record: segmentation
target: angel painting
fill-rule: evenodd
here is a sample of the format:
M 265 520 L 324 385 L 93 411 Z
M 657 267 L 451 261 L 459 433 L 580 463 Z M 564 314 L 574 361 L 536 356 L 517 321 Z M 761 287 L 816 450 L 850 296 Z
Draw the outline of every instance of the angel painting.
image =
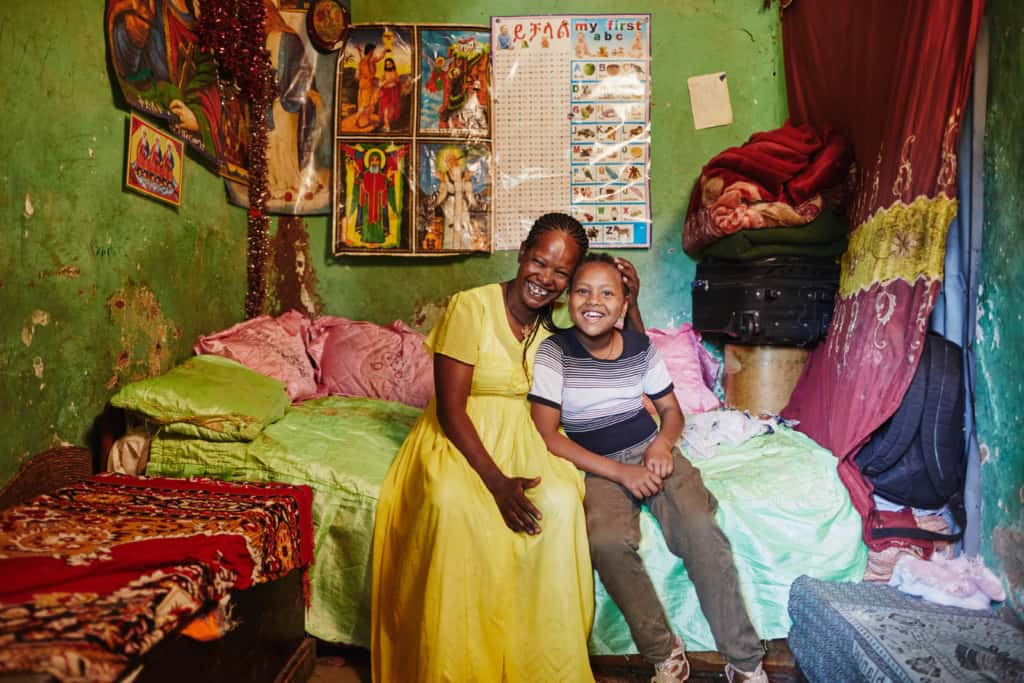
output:
M 490 84 L 489 80 L 490 34 L 487 29 L 420 29 L 420 68 L 424 76 L 420 96 L 420 111 L 419 128 L 421 132 L 440 133 L 470 133 L 485 137 L 489 135 Z
M 341 225 L 341 244 L 346 247 L 377 248 L 398 248 L 402 241 L 405 209 L 407 204 L 405 196 L 407 145 L 385 144 L 359 144 L 351 145 L 340 143 L 338 157 L 344 161 L 340 181 L 339 196 L 343 197 L 337 219 Z
M 457 251 L 490 251 L 491 245 L 489 230 L 490 178 L 490 149 L 485 143 L 473 144 L 426 143 L 419 146 L 417 212 L 419 244 L 426 250 L 425 241 L 429 239 L 434 243 L 434 249 Z

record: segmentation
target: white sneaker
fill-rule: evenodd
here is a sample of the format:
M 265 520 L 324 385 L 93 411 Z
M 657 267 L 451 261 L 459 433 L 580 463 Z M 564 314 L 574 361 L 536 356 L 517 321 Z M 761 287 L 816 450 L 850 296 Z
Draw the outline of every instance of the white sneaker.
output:
M 675 635 L 673 649 L 667 659 L 655 665 L 655 674 L 650 683 L 681 683 L 689 678 L 690 668 L 686 655 L 684 645 L 679 637 Z
M 742 671 L 731 664 L 727 663 L 725 669 L 725 673 L 729 683 L 770 683 L 767 675 L 760 662 L 755 669 L 751 672 Z

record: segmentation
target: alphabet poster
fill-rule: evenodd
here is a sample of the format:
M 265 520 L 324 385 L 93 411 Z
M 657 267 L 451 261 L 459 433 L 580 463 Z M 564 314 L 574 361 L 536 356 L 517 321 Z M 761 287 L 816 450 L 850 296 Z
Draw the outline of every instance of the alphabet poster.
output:
M 571 213 L 585 226 L 592 246 L 610 248 L 649 247 L 651 242 L 650 163 L 650 14 L 491 17 L 493 56 L 494 248 L 516 249 L 538 215 L 551 210 Z

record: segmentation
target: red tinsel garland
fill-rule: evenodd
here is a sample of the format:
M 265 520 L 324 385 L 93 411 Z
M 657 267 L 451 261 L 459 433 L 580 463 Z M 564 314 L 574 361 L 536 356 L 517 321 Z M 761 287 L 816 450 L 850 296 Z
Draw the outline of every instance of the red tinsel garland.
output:
M 268 128 L 268 112 L 273 100 L 276 76 L 265 43 L 266 7 L 263 0 L 204 0 L 196 31 L 200 44 L 212 52 L 224 79 L 236 88 L 250 103 L 248 191 L 247 288 L 245 311 L 248 319 L 262 314 L 266 293 L 265 282 L 265 266 L 268 255 L 268 217 L 266 213 L 268 174 L 266 155 Z

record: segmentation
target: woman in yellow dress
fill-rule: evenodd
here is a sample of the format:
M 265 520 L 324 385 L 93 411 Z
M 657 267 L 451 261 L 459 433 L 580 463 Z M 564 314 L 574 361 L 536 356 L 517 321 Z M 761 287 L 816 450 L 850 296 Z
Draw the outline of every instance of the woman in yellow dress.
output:
M 487 683 L 572 683 L 593 680 L 587 652 L 587 639 L 593 614 L 593 580 L 582 504 L 583 476 L 568 462 L 550 454 L 531 420 L 526 398 L 536 346 L 550 333 L 553 304 L 562 293 L 589 244 L 581 224 L 566 214 L 547 214 L 538 219 L 520 248 L 516 279 L 456 293 L 426 343 L 434 353 L 436 394 L 404 443 L 385 480 L 377 509 L 373 557 L 372 610 L 372 664 L 376 683 L 472 682 Z M 620 259 L 622 274 L 634 292 L 639 285 L 631 263 Z M 643 330 L 638 311 L 628 324 Z

